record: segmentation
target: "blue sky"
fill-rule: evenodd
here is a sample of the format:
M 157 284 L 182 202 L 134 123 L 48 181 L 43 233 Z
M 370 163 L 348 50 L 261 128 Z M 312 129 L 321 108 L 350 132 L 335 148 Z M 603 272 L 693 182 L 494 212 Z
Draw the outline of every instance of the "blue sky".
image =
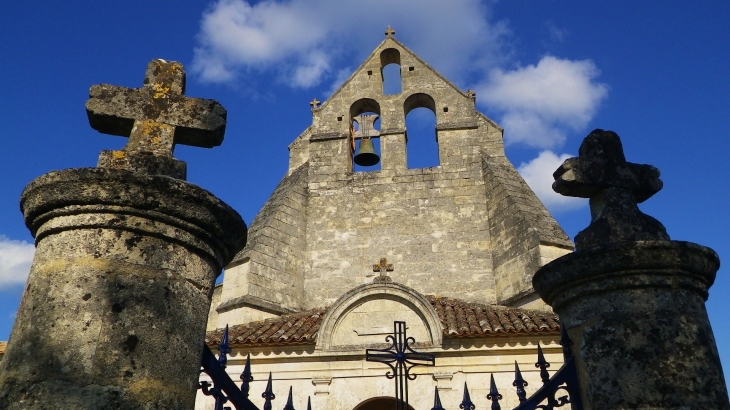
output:
M 147 62 L 155 57 L 180 61 L 188 68 L 187 95 L 219 100 L 230 112 L 224 145 L 210 150 L 180 146 L 175 156 L 188 162 L 188 180 L 206 188 L 236 208 L 249 224 L 285 172 L 288 159 L 287 145 L 310 124 L 309 100 L 325 100 L 382 40 L 386 25 L 395 27 L 396 37 L 460 87 L 477 91 L 477 108 L 505 127 L 507 154 L 572 238 L 590 222 L 586 201 L 561 199 L 550 192 L 551 173 L 565 157 L 575 155 L 582 138 L 595 128 L 613 129 L 622 137 L 628 161 L 652 164 L 661 170 L 665 188 L 640 208 L 664 223 L 672 239 L 692 241 L 715 249 L 726 263 L 730 258 L 728 205 L 730 103 L 730 3 L 724 0 L 693 2 L 647 1 L 510 0 L 497 2 L 424 0 L 411 2 L 318 0 L 264 1 L 225 0 L 209 2 L 187 0 L 42 2 L 31 0 L 4 4 L 0 16 L 0 207 L 0 340 L 7 340 L 32 255 L 32 239 L 24 225 L 18 204 L 22 188 L 34 178 L 54 169 L 94 166 L 101 149 L 120 149 L 127 139 L 97 133 L 89 127 L 84 107 L 90 85 L 102 83 L 140 87 Z M 730 368 L 730 315 L 726 302 L 730 295 L 730 270 L 721 268 L 707 304 L 726 374 Z M 414 142 L 408 150 L 415 153 L 430 146 Z

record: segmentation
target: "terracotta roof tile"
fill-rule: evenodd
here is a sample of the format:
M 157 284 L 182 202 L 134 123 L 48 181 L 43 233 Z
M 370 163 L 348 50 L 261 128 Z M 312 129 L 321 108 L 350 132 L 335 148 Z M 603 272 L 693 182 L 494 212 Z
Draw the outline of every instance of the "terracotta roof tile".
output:
M 435 309 L 444 328 L 444 334 L 448 337 L 480 337 L 492 335 L 504 335 L 514 333 L 534 333 L 541 332 L 559 334 L 560 327 L 557 315 L 550 312 L 538 311 L 468 302 L 456 299 L 426 295 L 426 298 Z
M 231 326 L 229 330 L 229 338 L 231 346 L 247 345 L 314 344 L 321 319 L 327 309 L 319 308 L 302 312 L 239 325 Z M 206 333 L 206 344 L 215 345 L 219 344 L 223 334 L 223 328 Z
M 425 296 L 436 311 L 443 327 L 443 331 L 446 337 L 455 338 L 495 336 L 524 333 L 559 333 L 559 323 L 557 315 L 547 312 L 473 303 L 451 298 L 432 296 Z M 229 339 L 232 346 L 255 345 L 314 344 L 327 308 L 317 308 L 301 312 L 230 327 Z M 206 333 L 206 344 L 217 345 L 222 337 L 223 329 L 219 329 Z

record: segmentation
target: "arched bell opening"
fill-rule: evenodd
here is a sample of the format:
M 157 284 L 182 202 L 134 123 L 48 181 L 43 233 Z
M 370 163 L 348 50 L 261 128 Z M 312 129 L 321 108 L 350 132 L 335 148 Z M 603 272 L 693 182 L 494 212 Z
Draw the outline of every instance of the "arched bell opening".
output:
M 375 397 L 364 401 L 357 405 L 353 410 L 397 410 L 396 401 L 395 397 Z M 408 405 L 407 408 L 409 410 L 414 410 L 412 406 Z
M 438 136 L 436 128 L 437 122 L 435 109 L 436 105 L 434 100 L 430 95 L 423 93 L 417 93 L 410 96 L 405 100 L 404 106 L 407 148 L 406 146 L 407 165 L 408 169 L 434 167 L 440 165 L 438 141 Z
M 401 64 L 400 53 L 397 49 L 391 48 L 382 51 L 380 55 L 381 65 L 381 76 L 383 83 L 383 94 L 386 95 L 400 94 L 402 91 Z
M 351 121 L 350 130 L 350 149 L 353 161 L 353 171 L 357 172 L 370 171 L 376 171 L 381 169 L 380 160 L 380 146 L 379 142 L 380 132 L 380 107 L 376 100 L 366 98 L 357 101 L 350 108 Z

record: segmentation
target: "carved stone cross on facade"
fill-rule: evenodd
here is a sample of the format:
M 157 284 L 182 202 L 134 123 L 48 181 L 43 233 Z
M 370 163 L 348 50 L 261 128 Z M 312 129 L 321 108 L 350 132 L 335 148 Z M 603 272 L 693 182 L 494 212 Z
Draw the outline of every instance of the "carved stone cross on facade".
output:
M 311 108 L 313 111 L 318 109 L 321 102 L 315 98 L 308 104 L 313 108 Z
M 387 272 L 391 272 L 395 269 L 392 264 L 388 264 L 386 258 L 381 258 L 379 263 L 373 265 L 373 272 L 380 272 L 379 276 L 374 278 L 373 282 L 392 282 L 392 280 L 388 275 L 387 277 Z
M 215 100 L 185 97 L 185 71 L 180 63 L 158 59 L 149 62 L 142 88 L 130 88 L 105 84 L 91 86 L 86 108 L 91 127 L 102 133 L 129 137 L 129 141 L 121 151 L 101 151 L 98 167 L 123 169 L 138 173 L 153 175 L 165 175 L 184 180 L 186 176 L 186 164 L 172 157 L 175 144 L 179 144 L 210 148 L 222 144 L 226 123 L 226 110 Z
M 597 129 L 585 138 L 579 149 L 579 157 L 567 159 L 554 173 L 553 190 L 561 195 L 585 198 L 589 198 L 592 222 L 590 226 L 576 236 L 575 241 L 577 250 L 618 242 L 650 240 L 670 240 L 664 226 L 657 220 L 641 212 L 636 205 L 651 197 L 662 188 L 659 170 L 653 166 L 630 163 L 626 162 L 620 138 L 614 132 Z
M 389 37 L 391 37 L 395 34 L 395 30 L 394 30 L 389 26 L 388 26 L 385 32 L 385 35 Z
M 386 341 L 392 344 L 386 349 L 366 349 L 366 361 L 377 362 L 383 363 L 389 366 L 391 370 L 385 374 L 388 379 L 395 379 L 395 397 L 397 410 L 405 410 L 409 408 L 408 401 L 408 380 L 413 380 L 417 377 L 409 371 L 415 366 L 435 366 L 435 355 L 426 353 L 416 352 L 410 345 L 415 343 L 414 337 L 407 337 L 406 328 L 406 323 L 401 321 L 395 321 L 393 335 L 386 336 Z

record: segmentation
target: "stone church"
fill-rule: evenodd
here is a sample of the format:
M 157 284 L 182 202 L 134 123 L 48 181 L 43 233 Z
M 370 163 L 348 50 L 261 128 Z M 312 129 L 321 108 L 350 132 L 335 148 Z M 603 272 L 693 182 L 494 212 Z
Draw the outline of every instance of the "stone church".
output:
M 247 245 L 226 268 L 223 282 L 215 288 L 209 317 L 207 343 L 215 349 L 226 325 L 230 326 L 230 341 L 233 352 L 226 369 L 236 381 L 250 353 L 254 381 L 251 385 L 251 398 L 258 406 L 270 371 L 273 375 L 275 407 L 283 407 L 289 387 L 293 387 L 295 408 L 306 409 L 308 396 L 314 410 L 387 409 L 393 407 L 394 381 L 385 377 L 387 365 L 365 361 L 365 348 L 385 347 L 385 337 L 393 332 L 393 321 L 404 321 L 419 351 L 435 354 L 435 367 L 414 367 L 417 378 L 409 382 L 410 402 L 413 409 L 431 409 L 436 388 L 446 409 L 459 406 L 465 382 L 478 409 L 488 407 L 489 376 L 493 373 L 507 409 L 518 404 L 512 385 L 516 361 L 528 382 L 528 396 L 542 384 L 534 365 L 539 342 L 556 371 L 562 361 L 557 318 L 532 289 L 532 277 L 540 266 L 573 250 L 574 245 L 505 156 L 501 127 L 475 108 L 475 93 L 460 90 L 395 38 L 389 27 L 385 39 L 326 102 L 312 101 L 312 124 L 289 145 L 289 169 L 251 225 Z M 408 134 L 405 117 L 416 108 L 426 108 L 435 114 L 439 166 L 415 169 L 407 165 Z M 365 139 L 380 146 L 380 168 L 374 172 L 354 167 L 353 158 Z M 385 94 L 382 68 L 391 63 L 400 66 L 401 93 Z M 196 409 L 213 409 L 213 400 L 199 393 Z
M 567 159 L 554 174 L 553 189 L 562 195 L 590 199 L 592 223 L 575 237 L 575 247 L 504 156 L 501 128 L 474 109 L 475 93 L 460 91 L 395 39 L 389 27 L 385 39 L 353 75 L 325 102 L 312 101 L 313 124 L 290 144 L 290 168 L 248 231 L 239 213 L 204 189 L 185 181 L 186 164 L 172 156 L 175 144 L 212 147 L 222 143 L 227 111 L 216 101 L 184 96 L 185 73 L 180 62 L 151 60 L 141 89 L 101 84 L 92 86 L 86 108 L 91 127 L 102 133 L 130 137 L 123 150 L 103 150 L 97 167 L 52 171 L 31 181 L 21 195 L 21 210 L 37 247 L 9 343 L 0 345 L 0 409 L 213 409 L 210 394 L 249 397 L 264 409 L 390 410 L 395 406 L 392 362 L 420 358 L 406 382 L 411 409 L 512 408 L 528 394 L 525 406 L 543 402 L 587 409 L 730 409 L 726 386 L 705 303 L 719 267 L 719 257 L 711 248 L 670 238 L 663 225 L 637 207 L 663 188 L 657 167 L 627 161 L 618 134 L 597 128 L 584 139 L 577 157 Z M 439 165 L 421 169 L 408 168 L 406 116 L 415 109 L 430 110 L 435 117 Z M 238 380 L 250 358 L 253 380 L 250 385 L 210 384 L 207 375 L 223 382 L 222 371 Z M 202 344 L 221 349 L 228 326 L 231 356 L 226 369 Z M 400 92 L 384 87 L 384 66 L 400 66 Z M 554 374 L 534 368 L 540 345 Z M 394 333 L 399 339 L 398 354 L 384 354 Z M 561 326 L 565 332 L 565 350 L 557 345 Z M 224 266 L 227 270 L 222 285 L 214 285 Z M 235 399 L 243 409 L 251 404 L 241 397 Z

